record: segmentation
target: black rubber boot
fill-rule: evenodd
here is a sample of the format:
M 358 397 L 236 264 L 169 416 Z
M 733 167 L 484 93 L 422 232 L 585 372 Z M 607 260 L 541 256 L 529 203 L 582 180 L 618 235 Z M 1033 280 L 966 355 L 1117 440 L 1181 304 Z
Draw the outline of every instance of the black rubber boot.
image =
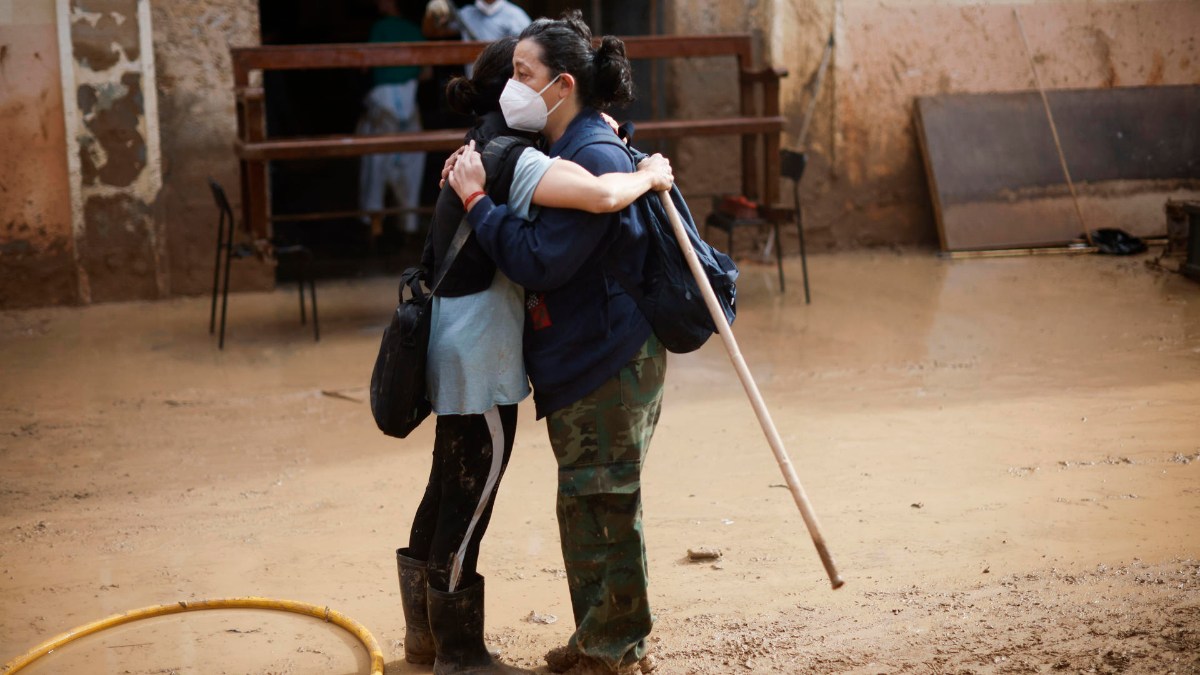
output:
M 454 592 L 439 591 L 431 586 L 428 590 L 429 619 L 436 648 L 436 660 L 434 664 L 434 675 L 447 675 L 460 673 L 481 674 L 509 674 L 530 672 L 510 667 L 494 660 L 485 647 L 483 638 L 484 620 L 484 578 L 477 575 L 472 579 L 464 580 L 464 586 Z
M 426 563 L 409 557 L 407 547 L 396 551 L 399 580 L 406 631 L 404 643 L 405 649 L 405 659 L 408 663 L 428 665 L 434 663 L 436 651 L 429 624 L 427 592 L 428 585 Z

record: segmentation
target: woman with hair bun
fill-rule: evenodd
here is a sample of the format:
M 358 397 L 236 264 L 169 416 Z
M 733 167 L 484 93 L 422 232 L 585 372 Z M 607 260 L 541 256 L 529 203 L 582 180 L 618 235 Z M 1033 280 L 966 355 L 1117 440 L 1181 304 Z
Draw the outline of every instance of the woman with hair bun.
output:
M 484 579 L 476 572 L 480 543 L 489 522 L 497 489 L 512 451 L 518 403 L 528 395 L 529 387 L 522 357 L 524 291 L 505 276 L 471 236 L 462 247 L 433 298 L 428 367 L 428 395 L 437 418 L 432 468 L 427 487 L 413 520 L 408 546 L 396 551 L 406 628 L 405 657 L 409 663 L 434 664 L 434 674 L 520 672 L 495 661 L 484 646 Z M 650 189 L 667 189 L 672 183 L 669 163 L 660 156 L 643 161 L 643 170 L 597 177 L 574 163 L 552 160 L 532 147 L 536 134 L 517 131 L 505 124 L 498 99 L 510 77 L 516 38 L 504 38 L 488 45 L 475 62 L 472 77 L 452 79 L 446 92 L 450 105 L 464 114 L 474 114 L 478 121 L 464 139 L 480 146 L 501 135 L 520 139 L 499 163 L 500 170 L 488 186 L 489 203 L 505 203 L 517 213 L 528 214 L 535 204 L 564 205 L 596 212 L 616 212 Z M 442 186 L 421 263 L 431 276 L 438 272 L 465 212 L 463 204 L 450 185 Z M 532 188 L 545 184 L 554 189 L 539 194 Z
M 648 247 L 647 229 L 637 209 L 627 208 L 618 213 L 594 214 L 562 203 L 542 210 L 532 218 L 479 193 L 486 179 L 479 153 L 469 150 L 459 154 L 448 180 L 464 201 L 479 244 L 507 277 L 526 288 L 525 365 L 533 385 L 538 418 L 546 417 L 549 438 L 559 465 L 557 507 L 561 543 L 576 627 L 567 645 L 546 655 L 553 670 L 577 673 L 624 673 L 652 667 L 645 644 L 652 627 L 647 591 L 648 578 L 641 517 L 640 478 L 643 462 L 659 416 L 666 363 L 664 350 L 627 289 L 640 285 Z M 634 171 L 633 161 L 599 111 L 632 101 L 632 76 L 622 41 L 606 35 L 596 48 L 578 10 L 556 20 L 540 18 L 524 30 L 513 54 L 514 73 L 499 100 L 508 127 L 544 135 L 549 155 L 573 160 L 594 175 Z

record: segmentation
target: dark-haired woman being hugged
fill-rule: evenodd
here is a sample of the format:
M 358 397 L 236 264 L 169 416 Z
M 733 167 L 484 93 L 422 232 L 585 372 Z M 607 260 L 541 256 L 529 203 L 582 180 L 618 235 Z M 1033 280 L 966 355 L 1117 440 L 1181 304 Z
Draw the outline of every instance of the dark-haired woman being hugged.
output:
M 666 362 L 664 350 L 624 285 L 640 284 L 647 248 L 647 232 L 636 209 L 597 215 L 573 208 L 545 208 L 529 222 L 487 195 L 469 202 L 467 215 L 481 246 L 505 275 L 526 288 L 525 364 L 533 386 L 538 417 L 547 417 L 548 434 L 559 465 L 557 515 L 576 628 L 567 646 L 547 656 L 553 669 L 581 673 L 632 672 L 646 653 L 652 618 L 647 598 L 647 566 L 641 519 L 640 474 L 659 415 Z M 541 132 L 549 145 L 548 154 L 576 162 L 595 175 L 634 171 L 633 162 L 599 111 L 632 100 L 631 72 L 622 41 L 608 36 L 593 50 L 590 31 L 575 10 L 558 20 L 538 19 L 523 32 L 514 54 L 514 76 L 499 99 L 505 120 L 511 128 Z M 465 152 L 450 174 L 450 182 L 463 198 L 478 192 L 483 184 L 479 154 Z
M 472 236 L 462 247 L 433 299 L 428 369 L 428 394 L 437 418 L 432 470 L 427 487 L 414 518 L 407 547 L 396 550 L 406 627 L 405 652 L 409 663 L 433 663 L 435 674 L 522 672 L 496 662 L 484 647 L 484 578 L 476 572 L 480 543 L 491 516 L 495 495 L 512 450 L 518 403 L 530 393 L 522 355 L 524 291 L 503 275 Z M 537 134 L 509 129 L 499 109 L 499 98 L 511 75 L 516 38 L 505 38 L 488 45 L 476 61 L 471 79 L 457 78 L 447 87 L 448 100 L 459 112 L 475 114 L 478 120 L 466 139 L 481 146 L 499 135 L 525 137 L 495 163 L 498 169 L 488 185 L 489 203 L 505 203 L 518 214 L 528 214 L 534 204 L 568 206 L 600 212 L 620 210 L 649 189 L 667 189 L 671 183 L 670 164 L 660 157 L 647 159 L 638 173 L 616 173 L 598 178 L 574 163 L 552 160 L 532 147 Z M 433 275 L 439 270 L 464 214 L 464 203 L 448 184 L 438 198 L 422 264 Z M 484 195 L 482 189 L 465 202 L 469 205 Z

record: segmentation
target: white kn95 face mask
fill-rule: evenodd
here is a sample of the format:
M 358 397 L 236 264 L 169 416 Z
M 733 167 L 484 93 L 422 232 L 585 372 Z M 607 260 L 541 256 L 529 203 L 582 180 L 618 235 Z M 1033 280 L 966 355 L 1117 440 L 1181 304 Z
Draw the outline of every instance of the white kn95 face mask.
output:
M 548 117 L 565 99 L 561 99 L 548 111 L 541 95 L 560 78 L 562 74 L 555 76 L 541 91 L 536 91 L 527 85 L 512 78 L 508 81 L 499 99 L 500 107 L 506 123 L 512 129 L 531 132 L 539 132 L 544 128 Z

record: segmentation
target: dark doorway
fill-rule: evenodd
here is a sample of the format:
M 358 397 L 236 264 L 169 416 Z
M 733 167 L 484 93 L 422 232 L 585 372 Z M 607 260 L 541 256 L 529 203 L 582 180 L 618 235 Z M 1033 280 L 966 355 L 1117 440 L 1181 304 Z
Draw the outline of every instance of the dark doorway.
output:
M 371 88 L 371 74 L 365 70 L 268 71 L 264 78 L 268 137 L 353 134 L 363 109 L 362 101 Z M 426 216 L 418 233 L 405 235 L 396 216 L 386 219 L 382 236 L 372 238 L 370 226 L 355 216 L 303 222 L 276 222 L 272 229 L 279 238 L 308 246 L 316 254 L 318 277 L 347 277 L 398 271 L 418 261 L 428 224 Z M 374 0 L 259 0 L 262 44 L 275 45 L 365 42 L 379 14 Z M 323 159 L 272 162 L 270 166 L 272 213 L 277 215 L 356 210 L 358 206 L 359 159 Z M 573 7 L 581 10 L 596 34 L 638 35 L 659 32 L 661 0 L 612 0 L 511 0 L 533 17 L 556 16 Z M 418 101 L 425 128 L 464 127 L 470 120 L 449 119 L 440 111 L 441 87 L 455 74 L 454 69 L 436 69 L 432 78 L 420 82 Z M 658 111 L 653 70 L 634 64 L 638 100 L 627 110 L 614 113 L 620 119 L 648 119 Z M 437 177 L 446 154 L 432 152 L 427 156 L 421 206 L 431 206 L 437 194 Z M 401 0 L 400 4 L 404 17 L 420 26 L 425 0 Z M 292 271 L 280 268 L 280 280 L 288 280 Z
M 297 71 L 268 71 L 264 77 L 268 137 L 280 137 L 354 133 L 371 83 L 370 71 L 355 69 Z M 275 222 L 273 232 L 282 240 L 306 245 L 316 253 L 318 277 L 353 276 L 400 268 L 419 257 L 419 244 L 405 241 L 394 222 L 385 223 L 384 234 L 373 242 L 369 225 L 354 217 L 301 222 Z M 380 17 L 374 0 L 260 0 L 260 26 L 263 45 L 367 42 L 372 24 Z M 272 213 L 277 215 L 326 212 L 351 211 L 358 208 L 358 158 L 327 158 L 270 163 Z M 403 2 L 405 9 L 412 8 L 419 26 L 421 9 L 416 2 Z M 290 270 L 280 267 L 280 280 L 288 278 Z M 417 246 L 415 255 L 407 249 Z

